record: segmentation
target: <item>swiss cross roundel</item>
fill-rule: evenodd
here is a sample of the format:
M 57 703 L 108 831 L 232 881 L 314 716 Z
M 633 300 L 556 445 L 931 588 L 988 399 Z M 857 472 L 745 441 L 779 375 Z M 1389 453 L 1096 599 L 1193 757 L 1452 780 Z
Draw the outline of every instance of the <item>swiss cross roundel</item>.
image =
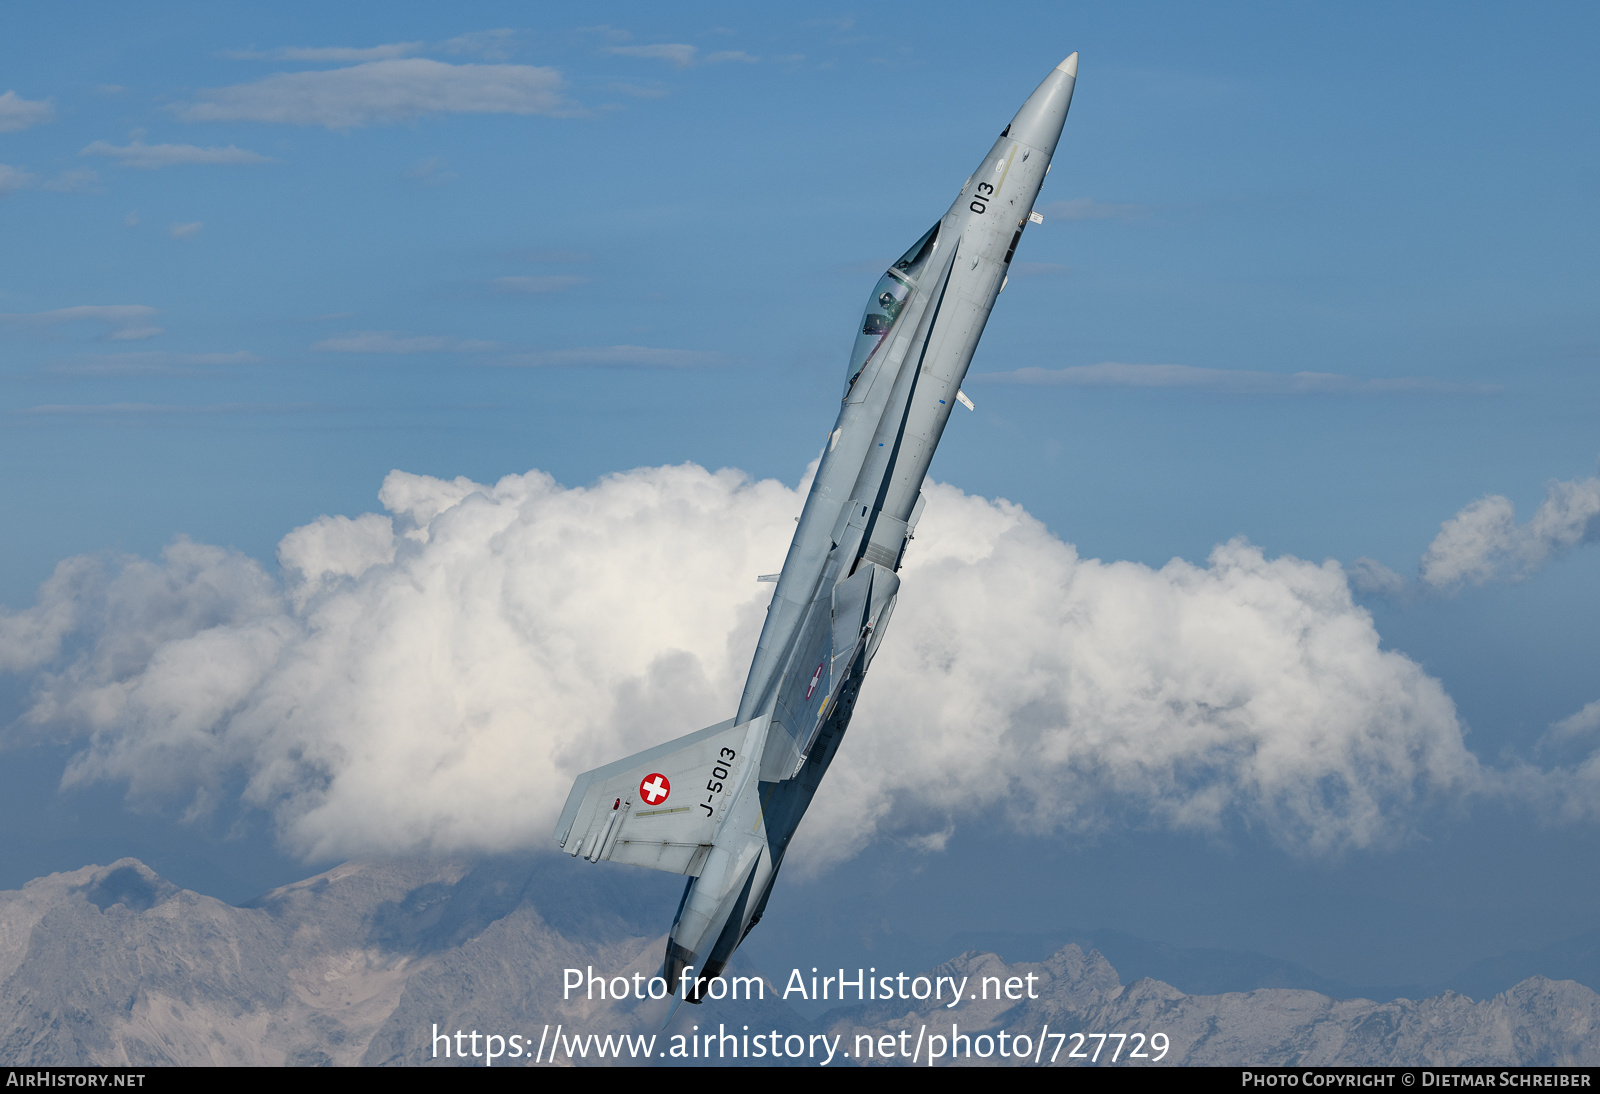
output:
M 666 800 L 670 793 L 670 782 L 665 776 L 659 773 L 651 773 L 642 780 L 639 787 L 640 798 L 648 805 L 657 805 Z

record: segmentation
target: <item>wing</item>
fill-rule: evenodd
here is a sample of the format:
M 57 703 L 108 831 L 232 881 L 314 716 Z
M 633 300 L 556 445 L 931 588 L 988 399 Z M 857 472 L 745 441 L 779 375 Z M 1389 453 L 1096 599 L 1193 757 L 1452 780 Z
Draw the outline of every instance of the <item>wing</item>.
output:
M 731 719 L 585 773 L 577 777 L 555 831 L 556 841 L 567 853 L 594 861 L 611 860 L 698 877 L 727 804 L 731 800 L 747 762 L 745 743 L 750 724 L 735 725 Z

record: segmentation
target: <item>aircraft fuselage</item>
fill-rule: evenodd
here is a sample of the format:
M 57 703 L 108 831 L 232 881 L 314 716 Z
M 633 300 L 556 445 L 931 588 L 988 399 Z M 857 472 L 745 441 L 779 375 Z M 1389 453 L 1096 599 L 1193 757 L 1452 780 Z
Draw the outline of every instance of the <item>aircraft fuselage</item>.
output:
M 1077 53 L 1048 75 L 998 138 L 945 215 L 881 276 L 857 330 L 837 420 L 831 429 L 776 587 L 735 719 L 580 776 L 557 827 L 557 840 L 568 853 L 681 871 L 690 875 L 668 942 L 662 976 L 695 1002 L 761 916 L 786 850 L 847 730 L 862 680 L 882 640 L 897 594 L 901 561 L 923 507 L 921 488 L 964 378 L 1026 226 L 1059 138 L 1076 82 Z

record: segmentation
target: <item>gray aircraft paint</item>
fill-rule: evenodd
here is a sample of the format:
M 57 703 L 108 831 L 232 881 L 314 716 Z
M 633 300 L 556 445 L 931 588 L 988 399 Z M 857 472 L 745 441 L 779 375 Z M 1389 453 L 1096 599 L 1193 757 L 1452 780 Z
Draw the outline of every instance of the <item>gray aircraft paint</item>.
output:
M 775 590 L 735 718 L 588 772 L 577 778 L 556 828 L 557 843 L 572 856 L 625 862 L 690 875 L 669 939 L 662 975 L 698 1002 L 697 984 L 716 976 L 761 915 L 785 851 L 848 727 L 859 687 L 884 635 L 899 589 L 898 567 L 923 507 L 921 486 L 1056 149 L 1075 86 L 1078 55 L 1074 52 L 1041 83 L 1002 133 L 943 218 L 880 278 L 858 331 L 837 423 L 831 431 Z

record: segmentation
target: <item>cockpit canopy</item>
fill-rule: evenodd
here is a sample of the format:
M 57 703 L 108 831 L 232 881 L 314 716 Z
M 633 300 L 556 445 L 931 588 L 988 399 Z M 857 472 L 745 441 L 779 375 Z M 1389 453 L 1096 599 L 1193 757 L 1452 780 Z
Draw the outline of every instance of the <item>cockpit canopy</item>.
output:
M 873 291 L 857 333 L 847 373 L 847 391 L 888 337 L 936 248 L 940 224 L 936 224 L 885 272 Z

